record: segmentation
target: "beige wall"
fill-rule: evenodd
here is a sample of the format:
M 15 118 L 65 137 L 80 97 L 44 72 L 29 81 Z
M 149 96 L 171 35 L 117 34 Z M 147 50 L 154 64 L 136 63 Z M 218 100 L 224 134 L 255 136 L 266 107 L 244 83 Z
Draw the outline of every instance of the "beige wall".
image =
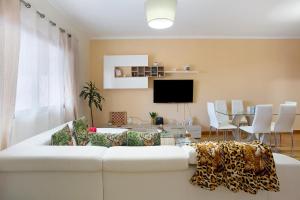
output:
M 109 111 L 127 111 L 129 116 L 136 117 L 143 120 L 149 121 L 148 111 L 155 111 L 165 118 L 180 121 L 184 118 L 184 105 L 168 104 L 156 104 L 152 103 L 153 81 L 150 80 L 149 89 L 127 90 L 103 90 L 103 55 L 142 54 L 148 54 L 150 66 L 154 61 L 162 62 L 167 69 L 176 68 L 181 68 L 186 64 L 191 64 L 193 70 L 197 70 L 201 73 L 192 75 L 171 75 L 166 78 L 179 78 L 194 79 L 195 83 L 194 88 L 194 103 L 186 106 L 186 116 L 188 116 L 189 107 L 195 123 L 201 124 L 204 128 L 208 126 L 208 118 L 206 108 L 206 102 L 225 98 L 228 102 L 232 99 L 243 99 L 248 104 L 257 104 L 270 103 L 274 105 L 275 113 L 278 109 L 278 105 L 286 100 L 294 100 L 300 102 L 300 40 L 229 40 L 173 39 L 156 40 L 92 40 L 90 43 L 90 63 L 89 76 L 91 80 L 96 82 L 106 100 L 104 104 L 104 108 L 103 112 L 97 112 L 96 117 L 96 126 L 105 123 L 109 120 Z M 300 116 L 298 116 L 296 128 L 300 130 Z

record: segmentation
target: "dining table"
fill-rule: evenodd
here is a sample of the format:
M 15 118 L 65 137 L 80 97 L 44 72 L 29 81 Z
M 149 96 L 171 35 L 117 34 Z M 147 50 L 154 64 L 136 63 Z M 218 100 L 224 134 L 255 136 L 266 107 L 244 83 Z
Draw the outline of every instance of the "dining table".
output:
M 216 110 L 216 113 L 220 115 L 225 115 L 229 117 L 232 124 L 238 127 L 236 132 L 233 132 L 233 136 L 235 140 L 241 141 L 241 137 L 239 127 L 242 126 L 251 126 L 253 122 L 255 114 L 255 109 L 248 109 L 242 112 L 233 113 L 229 111 L 225 112 L 224 111 Z M 249 140 L 257 139 L 255 135 L 255 134 L 253 135 L 248 135 L 246 141 L 251 141 Z M 265 134 L 261 137 L 261 141 L 263 142 L 267 142 L 268 140 L 268 139 L 265 135 Z M 272 113 L 273 116 L 277 116 L 280 114 L 278 113 Z M 296 113 L 296 117 L 300 116 L 300 113 Z

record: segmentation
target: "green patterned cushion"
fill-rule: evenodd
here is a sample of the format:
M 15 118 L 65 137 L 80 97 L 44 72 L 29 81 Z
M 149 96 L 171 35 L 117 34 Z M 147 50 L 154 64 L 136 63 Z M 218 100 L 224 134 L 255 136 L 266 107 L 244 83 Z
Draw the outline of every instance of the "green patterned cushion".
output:
M 89 137 L 88 130 L 87 131 L 88 126 L 86 121 L 84 117 L 73 121 L 73 130 L 75 138 L 77 145 L 82 146 L 83 146 L 87 145 L 89 141 Z
M 67 124 L 64 128 L 58 131 L 52 135 L 51 140 L 51 144 L 49 145 L 66 146 L 72 146 L 74 145 L 73 141 L 72 134 L 68 125 Z
M 127 134 L 127 145 L 130 146 L 156 146 L 161 144 L 160 139 L 160 133 L 156 132 L 142 132 L 132 131 L 128 131 Z
M 126 132 L 117 134 L 107 133 L 98 133 L 91 135 L 90 140 L 92 145 L 95 146 L 103 146 L 107 147 L 118 146 L 125 146 L 127 143 L 126 135 L 127 136 Z

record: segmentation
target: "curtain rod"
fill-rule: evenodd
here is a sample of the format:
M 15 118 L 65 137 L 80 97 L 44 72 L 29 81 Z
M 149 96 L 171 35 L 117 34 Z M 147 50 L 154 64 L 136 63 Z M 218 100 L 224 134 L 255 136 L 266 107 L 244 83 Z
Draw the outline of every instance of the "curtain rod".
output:
M 49 21 L 49 22 L 52 26 L 56 26 L 57 24 L 51 20 L 47 19 L 45 14 L 44 14 L 41 12 L 37 10 L 36 9 L 36 13 L 43 19 L 45 19 Z M 21 4 L 22 2 L 26 8 L 32 8 L 31 4 L 23 0 L 20 0 Z M 59 30 L 63 33 L 66 33 L 66 30 L 60 27 L 59 26 Z M 73 36 L 69 33 L 67 33 L 68 37 L 69 37 Z

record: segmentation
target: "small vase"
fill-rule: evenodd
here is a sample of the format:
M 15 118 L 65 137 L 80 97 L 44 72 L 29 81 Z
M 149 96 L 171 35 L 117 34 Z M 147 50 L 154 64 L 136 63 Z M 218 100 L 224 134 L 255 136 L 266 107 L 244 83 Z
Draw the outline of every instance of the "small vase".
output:
M 156 118 L 151 118 L 151 123 L 152 125 L 156 125 Z

